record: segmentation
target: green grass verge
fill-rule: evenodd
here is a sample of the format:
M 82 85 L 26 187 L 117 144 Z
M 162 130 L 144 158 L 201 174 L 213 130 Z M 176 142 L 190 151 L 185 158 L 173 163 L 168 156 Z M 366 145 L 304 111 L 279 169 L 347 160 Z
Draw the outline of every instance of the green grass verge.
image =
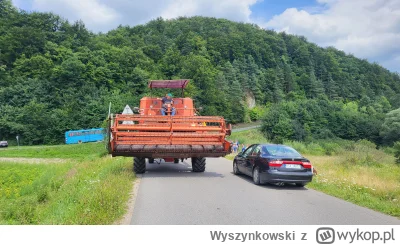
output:
M 250 130 L 243 131 L 237 132 L 232 132 L 232 134 L 226 139 L 233 141 L 238 140 L 240 144 L 244 144 L 263 143 L 267 143 L 269 142 L 263 135 L 259 129 L 252 129 Z
M 388 149 L 378 150 L 373 143 L 363 140 L 357 142 L 342 140 L 321 140 L 307 143 L 292 141 L 283 142 L 285 144 L 291 146 L 311 160 L 318 173 L 308 187 L 368 208 L 400 218 L 400 165 L 395 163 L 395 159 Z M 230 140 L 239 140 L 240 143 L 248 144 L 259 143 L 270 143 L 263 136 L 259 129 L 245 131 L 232 133 Z M 233 160 L 234 154 L 226 155 L 226 159 Z
M 252 121 L 254 122 L 246 123 L 240 123 L 232 125 L 232 129 L 238 129 L 250 127 L 255 126 L 261 125 L 262 122 L 260 121 Z
M 101 142 L 96 143 L 90 143 L 67 145 L 39 146 L 30 146 L 16 147 L 0 148 L 0 157 L 15 157 L 38 158 L 53 158 L 76 159 L 94 159 L 106 155 L 105 143 Z
M 356 204 L 400 218 L 400 166 L 394 163 L 394 159 L 390 161 L 377 161 L 377 156 L 369 157 L 363 156 L 359 153 L 351 152 L 346 152 L 342 155 L 338 156 L 308 156 L 318 171 L 318 174 L 308 186 L 309 187 L 339 198 L 349 201 Z
M 75 159 L 65 163 L 51 164 L 33 164 L 0 162 L 0 224 L 111 224 L 123 216 L 126 210 L 126 206 L 135 176 L 132 169 L 132 158 L 93 157 L 93 156 L 100 153 L 91 152 L 93 158 L 86 158 L 82 160 L 77 160 L 83 153 L 75 152 Z M 80 148 L 84 152 L 96 149 L 93 145 L 88 144 Z M 59 157 L 60 153 L 54 153 L 49 154 L 54 157 Z M 21 152 L 31 152 L 29 150 Z M 30 155 L 26 153 L 25 157 Z

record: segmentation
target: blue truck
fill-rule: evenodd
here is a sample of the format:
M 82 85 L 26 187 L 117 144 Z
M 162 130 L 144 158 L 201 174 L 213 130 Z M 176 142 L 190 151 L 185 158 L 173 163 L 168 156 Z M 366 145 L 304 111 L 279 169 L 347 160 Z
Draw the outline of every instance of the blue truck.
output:
M 102 128 L 96 128 L 92 129 L 73 130 L 65 132 L 65 140 L 66 144 L 76 144 L 88 142 L 94 142 L 103 141 L 104 139 L 104 129 Z

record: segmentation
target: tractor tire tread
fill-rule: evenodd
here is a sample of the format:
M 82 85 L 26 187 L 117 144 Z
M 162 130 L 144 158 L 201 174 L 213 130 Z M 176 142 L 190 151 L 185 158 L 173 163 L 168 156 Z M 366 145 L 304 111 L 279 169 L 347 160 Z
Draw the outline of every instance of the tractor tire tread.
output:
M 193 172 L 204 172 L 205 170 L 206 162 L 206 158 L 202 157 L 198 158 L 197 157 L 193 157 L 192 160 L 192 168 Z
M 137 174 L 141 174 L 146 172 L 146 163 L 145 158 L 140 158 L 134 157 L 134 172 Z

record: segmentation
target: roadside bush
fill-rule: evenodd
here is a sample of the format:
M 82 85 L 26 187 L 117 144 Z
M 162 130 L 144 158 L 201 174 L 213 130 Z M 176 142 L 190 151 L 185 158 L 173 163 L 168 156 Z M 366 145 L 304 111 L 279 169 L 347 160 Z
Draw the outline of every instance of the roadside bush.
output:
M 395 143 L 394 146 L 394 152 L 396 160 L 396 163 L 400 164 L 400 141 L 399 141 Z
M 324 155 L 325 151 L 325 150 L 320 144 L 313 142 L 312 142 L 307 145 L 307 146 L 309 153 L 315 155 Z
M 370 141 L 364 140 L 360 140 L 351 145 L 352 150 L 346 150 L 343 154 L 345 158 L 342 163 L 345 164 L 357 165 L 366 166 L 379 167 L 379 168 L 383 167 L 383 164 L 389 163 L 393 163 L 394 161 L 393 155 L 389 155 L 383 151 L 376 149 L 376 145 Z
M 317 142 L 305 143 L 298 141 L 285 141 L 284 144 L 290 146 L 302 154 L 317 155 L 324 155 L 326 151 L 322 145 L 321 143 Z
M 395 155 L 395 151 L 394 147 L 381 147 L 379 148 L 387 154 L 391 155 Z
M 356 144 L 356 148 L 359 147 L 357 148 L 368 149 L 376 149 L 376 147 L 375 143 L 369 141 L 364 139 L 357 141 Z
M 251 121 L 256 121 L 261 119 L 263 114 L 263 110 L 265 110 L 261 107 L 257 106 L 249 110 L 249 114 Z
M 351 165 L 356 166 L 354 165 L 364 166 L 377 167 L 381 167 L 381 160 L 377 157 L 372 154 L 364 152 L 361 152 L 351 151 L 349 152 L 345 152 L 344 156 L 344 160 L 341 163 L 345 165 Z
M 328 141 L 325 141 L 321 142 L 322 147 L 324 150 L 326 155 L 334 155 L 340 152 L 342 149 L 341 145 L 337 144 L 339 143 Z

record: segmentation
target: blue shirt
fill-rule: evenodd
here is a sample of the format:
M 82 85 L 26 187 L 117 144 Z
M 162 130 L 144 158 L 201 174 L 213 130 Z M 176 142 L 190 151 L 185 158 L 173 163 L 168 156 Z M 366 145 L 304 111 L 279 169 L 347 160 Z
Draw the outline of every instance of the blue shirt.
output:
M 167 99 L 169 98 L 166 97 L 163 97 L 162 100 L 163 105 L 164 104 L 168 103 L 166 104 L 172 104 L 172 100 L 173 102 L 172 98 Z

